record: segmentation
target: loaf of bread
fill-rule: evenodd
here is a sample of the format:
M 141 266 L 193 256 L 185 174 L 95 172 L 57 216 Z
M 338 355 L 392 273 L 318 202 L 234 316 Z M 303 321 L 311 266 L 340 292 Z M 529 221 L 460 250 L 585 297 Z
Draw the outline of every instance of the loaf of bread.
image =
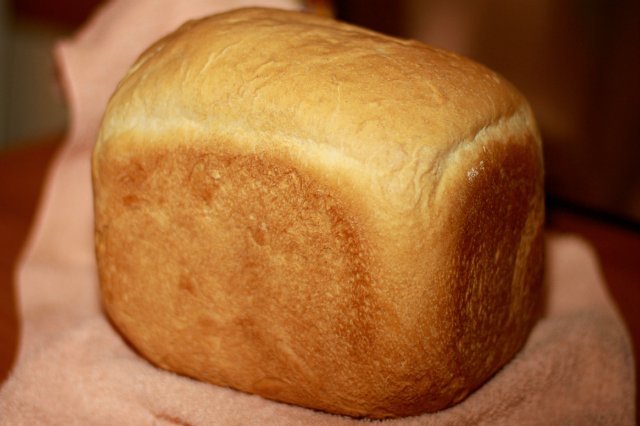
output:
M 318 16 L 267 9 L 242 9 L 190 22 L 150 47 L 124 77 L 108 105 L 93 156 L 97 258 L 104 306 L 115 327 L 141 354 L 157 366 L 190 377 L 283 402 L 339 414 L 380 418 L 436 411 L 462 400 L 516 355 L 537 318 L 542 278 L 543 168 L 540 139 L 529 107 L 522 95 L 497 74 L 469 60 L 416 42 L 397 39 Z

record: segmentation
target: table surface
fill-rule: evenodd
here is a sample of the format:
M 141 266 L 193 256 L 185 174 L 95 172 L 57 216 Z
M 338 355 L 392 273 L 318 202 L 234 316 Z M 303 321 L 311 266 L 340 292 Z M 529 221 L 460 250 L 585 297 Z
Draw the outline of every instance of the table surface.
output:
M 0 384 L 6 378 L 15 359 L 18 343 L 20 326 L 16 310 L 13 270 L 30 228 L 49 165 L 59 146 L 61 138 L 53 136 L 34 141 L 24 147 L 0 153 Z M 547 228 L 552 231 L 578 234 L 590 242 L 597 251 L 603 272 L 610 291 L 629 329 L 635 348 L 640 344 L 640 261 L 640 232 L 638 228 L 614 222 L 574 208 L 564 207 L 551 203 L 547 217 Z M 640 366 L 639 357 L 636 353 L 636 367 Z

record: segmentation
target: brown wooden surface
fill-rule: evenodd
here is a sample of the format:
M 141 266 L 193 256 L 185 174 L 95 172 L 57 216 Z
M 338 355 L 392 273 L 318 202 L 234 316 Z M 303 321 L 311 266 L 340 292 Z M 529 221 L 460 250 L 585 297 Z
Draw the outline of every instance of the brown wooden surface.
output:
M 20 326 L 16 311 L 13 271 L 17 258 L 24 243 L 36 208 L 46 170 L 59 144 L 59 138 L 47 138 L 27 147 L 0 153 L 0 383 L 5 379 L 15 357 Z M 580 234 L 594 246 L 599 256 L 603 272 L 610 290 L 628 326 L 635 348 L 640 342 L 640 289 L 640 234 L 635 227 L 617 225 L 610 221 L 574 209 L 552 205 L 548 215 L 548 228 L 555 231 Z M 637 354 L 635 366 L 639 366 Z
M 0 384 L 4 380 L 15 359 L 18 338 L 19 322 L 17 318 L 13 275 L 14 267 L 27 236 L 37 204 L 47 168 L 59 144 L 60 138 L 46 138 L 36 141 L 25 148 L 14 149 L 9 151 L 0 151 Z

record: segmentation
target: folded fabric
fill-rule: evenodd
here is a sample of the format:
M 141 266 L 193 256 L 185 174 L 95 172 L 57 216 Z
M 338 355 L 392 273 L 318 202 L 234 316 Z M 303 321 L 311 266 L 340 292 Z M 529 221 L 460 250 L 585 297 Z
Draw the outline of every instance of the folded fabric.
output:
M 342 425 L 366 422 L 279 403 L 183 377 L 155 368 L 127 345 L 101 311 L 93 247 L 93 224 L 90 170 L 90 152 L 104 107 L 120 76 L 146 46 L 187 19 L 250 4 L 295 8 L 295 1 L 150 0 L 108 2 L 77 36 L 58 45 L 56 53 L 71 111 L 70 132 L 52 166 L 34 228 L 17 270 L 16 283 L 22 329 L 18 359 L 12 374 L 0 391 L 0 423 L 10 425 L 103 425 L 126 424 L 189 425 Z M 594 253 L 584 241 L 570 236 L 547 236 L 546 312 L 534 329 L 524 349 L 492 379 L 458 405 L 436 413 L 384 421 L 391 425 L 584 425 L 631 425 L 635 423 L 635 384 L 630 339 L 603 283 Z

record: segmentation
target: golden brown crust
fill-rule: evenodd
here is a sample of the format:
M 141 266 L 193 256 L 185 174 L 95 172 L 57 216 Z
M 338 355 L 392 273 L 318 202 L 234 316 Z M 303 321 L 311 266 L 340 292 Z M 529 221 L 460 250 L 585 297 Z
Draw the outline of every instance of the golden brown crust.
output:
M 534 321 L 541 277 L 543 202 L 541 144 L 527 103 L 510 85 L 487 69 L 455 55 L 306 14 L 262 9 L 244 9 L 193 22 L 149 48 L 122 82 L 109 104 L 93 157 L 97 254 L 104 305 L 113 322 L 141 353 L 158 365 L 189 376 L 298 405 L 355 416 L 383 417 L 408 415 L 441 409 L 464 398 L 510 359 L 523 344 Z

